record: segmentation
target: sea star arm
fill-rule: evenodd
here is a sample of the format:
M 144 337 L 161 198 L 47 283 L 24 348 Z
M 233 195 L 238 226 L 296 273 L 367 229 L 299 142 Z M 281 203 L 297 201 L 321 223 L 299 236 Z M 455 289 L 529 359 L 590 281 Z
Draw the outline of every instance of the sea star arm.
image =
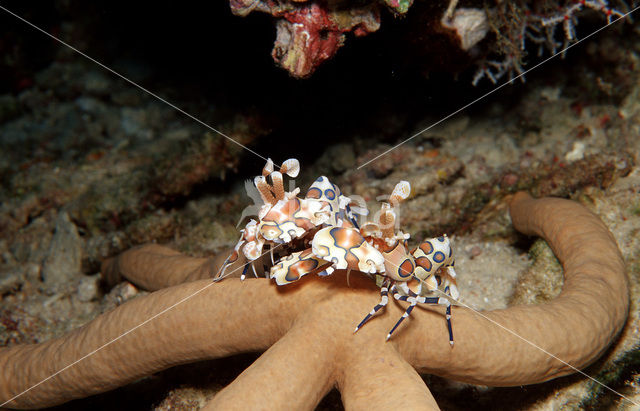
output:
M 236 278 L 215 285 L 209 280 L 202 280 L 171 287 L 128 302 L 112 311 L 99 316 L 88 324 L 65 336 L 42 343 L 0 349 L 0 402 L 4 402 L 85 356 L 86 358 L 6 405 L 16 408 L 32 408 L 54 405 L 118 387 L 144 376 L 175 365 L 203 359 L 221 357 L 243 352 L 264 350 L 271 346 L 284 334 L 293 321 L 296 310 L 284 310 L 285 305 L 296 303 L 280 293 L 265 280 L 241 283 Z M 105 348 L 99 348 L 119 337 Z M 184 300 L 174 308 L 169 307 Z
M 242 404 L 242 409 L 313 409 L 334 385 L 336 351 L 340 348 L 327 336 L 325 327 L 311 326 L 303 321 L 295 325 L 287 334 L 264 353 L 229 385 L 219 393 L 204 409 L 236 409 L 238 404 Z
M 530 306 L 519 306 L 483 313 L 484 317 L 468 309 L 454 308 L 453 317 L 457 340 L 453 350 L 448 349 L 446 333 L 443 327 L 433 327 L 437 314 L 414 316 L 415 324 L 405 329 L 397 338 L 402 354 L 419 370 L 463 381 L 485 385 L 504 386 L 537 383 L 574 372 L 572 368 L 552 357 L 549 353 L 579 369 L 589 365 L 603 353 L 625 324 L 629 303 L 628 281 L 622 257 L 613 236 L 599 218 L 576 202 L 555 198 L 533 199 L 527 194 L 517 193 L 509 204 L 514 227 L 525 234 L 538 235 L 546 239 L 563 266 L 565 279 L 562 293 L 549 303 Z M 524 339 L 547 351 L 545 352 L 524 341 Z
M 392 344 L 387 343 L 383 345 L 365 346 L 361 345 L 357 350 L 350 351 L 350 356 L 341 363 L 341 373 L 337 380 L 337 385 L 340 390 L 345 409 L 354 410 L 383 410 L 387 409 L 410 410 L 439 410 L 436 402 L 421 376 L 417 372 L 398 352 Z
M 385 344 L 382 335 L 388 324 L 366 328 L 357 334 L 352 333 L 354 320 L 361 316 L 361 307 L 371 299 L 371 289 L 366 289 L 367 279 L 358 278 L 355 284 L 358 289 L 341 292 L 344 288 L 341 280 L 318 282 L 319 287 L 332 289 L 330 298 L 320 298 L 299 316 L 291 330 L 210 402 L 204 409 L 232 409 L 238 404 L 247 409 L 260 409 L 267 403 L 269 409 L 313 409 L 329 390 L 337 385 L 346 409 L 384 410 L 392 408 L 418 410 L 437 410 L 438 406 L 423 380 L 408 362 L 403 359 L 392 344 Z M 362 304 L 352 302 L 361 300 Z
M 146 244 L 146 245 L 134 247 L 126 251 L 115 258 L 111 258 L 104 261 L 101 268 L 102 277 L 110 284 L 115 284 L 121 281 L 123 277 L 145 290 L 153 291 L 196 280 L 210 278 L 219 270 L 226 256 L 222 254 L 214 258 L 198 258 L 187 256 L 173 249 L 156 244 Z M 229 273 L 233 272 L 244 260 L 243 256 L 237 263 L 227 268 Z M 239 277 L 240 273 L 234 276 Z

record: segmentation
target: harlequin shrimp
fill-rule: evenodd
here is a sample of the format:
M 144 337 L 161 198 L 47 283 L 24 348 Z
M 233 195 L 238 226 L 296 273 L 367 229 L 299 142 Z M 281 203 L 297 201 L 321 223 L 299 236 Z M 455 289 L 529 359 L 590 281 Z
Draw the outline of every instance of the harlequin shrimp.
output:
M 446 306 L 446 318 L 450 344 L 454 345 L 451 321 L 451 304 L 447 297 L 434 295 L 439 290 L 456 300 L 459 296 L 455 280 L 456 276 L 453 255 L 449 240 L 446 235 L 426 240 L 410 252 L 407 243 L 410 234 L 395 231 L 396 216 L 395 207 L 410 195 L 410 183 L 401 180 L 394 189 L 389 199 L 389 203 L 383 203 L 377 222 L 367 223 L 358 230 L 354 228 L 325 227 L 317 232 L 312 242 L 312 250 L 315 255 L 327 261 L 332 261 L 337 268 L 360 271 L 375 276 L 377 284 L 380 288 L 381 300 L 355 328 L 355 333 L 388 303 L 388 295 L 390 291 L 396 300 L 410 302 L 408 308 L 387 335 L 387 341 L 401 323 L 408 317 L 417 304 L 437 304 Z M 362 245 L 367 243 L 372 247 L 366 248 Z
M 256 268 L 257 261 L 263 254 L 263 248 L 267 250 L 270 256 L 271 267 L 275 266 L 280 254 L 285 255 L 284 261 L 291 261 L 293 256 L 304 259 L 308 254 L 303 253 L 310 243 L 316 231 L 324 225 L 353 227 L 356 221 L 349 205 L 350 199 L 342 195 L 341 191 L 324 176 L 317 179 L 308 190 L 305 198 L 297 197 L 301 189 L 297 188 L 290 192 L 284 190 L 283 173 L 295 179 L 299 172 L 299 162 L 295 159 L 286 160 L 278 171 L 274 171 L 274 163 L 269 159 L 263 170 L 262 175 L 255 177 L 254 184 L 260 194 L 263 204 L 258 214 L 258 221 L 251 219 L 241 231 L 241 236 L 232 253 L 225 261 L 221 270 L 213 279 L 218 280 L 224 277 L 224 273 L 229 266 L 238 260 L 241 251 L 249 262 L 245 264 L 241 278 L 244 279 L 250 266 L 256 278 L 264 269 L 263 265 Z M 298 270 L 297 265 L 291 269 L 304 275 L 313 272 L 321 272 L 330 265 L 318 260 L 312 260 L 319 264 L 310 269 L 307 263 L 302 264 L 308 269 Z M 299 278 L 290 274 L 285 278 L 274 275 L 278 284 L 286 284 Z
M 388 303 L 389 292 L 396 300 L 409 302 L 409 306 L 387 335 L 387 341 L 404 319 L 408 317 L 417 304 L 437 304 L 445 306 L 449 341 L 453 346 L 453 335 L 451 323 L 451 304 L 447 296 L 457 300 L 459 296 L 455 280 L 454 259 L 447 235 L 423 241 L 418 247 L 410 251 L 407 242 L 409 234 L 395 231 L 397 205 L 409 196 L 411 188 L 408 182 L 402 181 L 396 185 L 387 203 L 383 203 L 377 221 L 359 226 L 354 214 L 366 215 L 368 211 L 351 207 L 351 200 L 342 194 L 337 186 L 322 176 L 311 185 L 304 198 L 298 198 L 299 188 L 285 193 L 283 182 L 283 173 L 295 178 L 299 171 L 299 162 L 293 158 L 284 162 L 278 171 L 274 171 L 272 161 L 268 160 L 261 175 L 253 180 L 264 203 L 256 220 L 247 223 L 233 252 L 226 260 L 221 271 L 216 277 L 216 281 L 224 277 L 224 271 L 239 258 L 240 252 L 248 259 L 240 279 L 244 279 L 250 265 L 256 278 L 262 270 L 279 285 L 289 284 L 308 274 L 330 275 L 337 269 L 360 272 L 375 279 L 380 289 L 381 300 L 355 328 L 355 333 Z M 255 265 L 266 247 L 272 264 L 262 264 L 257 270 Z M 443 296 L 436 296 L 437 291 Z

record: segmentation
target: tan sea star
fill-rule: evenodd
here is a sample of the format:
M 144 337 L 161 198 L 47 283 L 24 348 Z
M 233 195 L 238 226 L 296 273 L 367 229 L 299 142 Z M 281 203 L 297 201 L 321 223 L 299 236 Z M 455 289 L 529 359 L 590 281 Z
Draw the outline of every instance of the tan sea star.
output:
M 403 311 L 399 304 L 389 304 L 387 312 L 353 335 L 353 327 L 379 298 L 372 281 L 362 276 L 351 276 L 350 287 L 340 271 L 326 278 L 310 277 L 285 287 L 276 287 L 266 279 L 228 279 L 218 283 L 201 278 L 210 274 L 212 260 L 190 258 L 156 245 L 134 249 L 107 263 L 106 267 L 127 276 L 132 282 L 154 288 L 169 286 L 116 308 L 68 335 L 44 343 L 0 349 L 0 401 L 15 409 L 49 406 L 109 390 L 174 365 L 252 351 L 265 351 L 258 359 L 207 404 L 206 409 L 312 409 L 332 387 L 339 388 L 346 409 L 435 409 L 439 408 L 419 373 L 430 373 L 465 382 L 496 386 L 531 384 L 562 376 L 589 365 L 603 353 L 624 325 L 629 305 L 628 282 L 619 250 L 609 230 L 595 215 L 574 201 L 550 198 L 535 200 L 521 192 L 510 200 L 510 211 L 515 228 L 525 234 L 545 237 L 564 267 L 565 281 L 562 293 L 549 303 L 531 306 L 517 306 L 479 314 L 463 307 L 454 307 L 455 347 L 449 345 L 442 309 L 430 306 L 413 315 L 389 342 L 384 342 L 387 331 Z M 520 339 L 528 340 L 557 358 Z

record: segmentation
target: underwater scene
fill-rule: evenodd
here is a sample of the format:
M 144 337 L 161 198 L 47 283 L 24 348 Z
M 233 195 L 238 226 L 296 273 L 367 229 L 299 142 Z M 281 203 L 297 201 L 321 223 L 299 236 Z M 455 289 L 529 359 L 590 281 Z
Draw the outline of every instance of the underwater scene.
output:
M 0 409 L 101 410 L 340 410 L 344 409 L 469 410 L 640 410 L 640 25 L 640 2 L 628 0 L 262 0 L 129 2 L 121 0 L 0 0 Z

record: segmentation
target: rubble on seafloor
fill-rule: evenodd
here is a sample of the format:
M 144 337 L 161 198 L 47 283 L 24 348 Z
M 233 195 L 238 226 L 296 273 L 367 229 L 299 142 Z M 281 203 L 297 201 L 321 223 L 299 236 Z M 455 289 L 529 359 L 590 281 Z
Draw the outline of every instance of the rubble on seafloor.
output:
M 97 269 L 102 259 L 144 242 L 163 242 L 192 255 L 216 255 L 237 241 L 237 224 L 243 208 L 252 204 L 244 189 L 247 176 L 236 170 L 253 155 L 178 115 L 170 108 L 76 58 L 67 57 L 39 71 L 31 85 L 14 94 L 0 95 L 0 317 L 0 346 L 44 341 L 83 325 L 101 313 L 145 292 L 124 281 L 111 289 L 101 283 Z M 527 190 L 537 195 L 556 195 L 580 201 L 601 217 L 612 231 L 628 265 L 632 294 L 629 320 L 618 342 L 596 363 L 584 371 L 637 401 L 640 394 L 638 347 L 640 336 L 640 166 L 640 66 L 637 42 L 621 47 L 614 35 L 586 48 L 581 64 L 530 80 L 524 92 L 488 102 L 483 108 L 457 116 L 358 169 L 402 140 L 400 134 L 389 140 L 389 129 L 412 135 L 438 120 L 427 112 L 410 126 L 354 133 L 327 144 L 319 142 L 303 164 L 297 183 L 303 190 L 319 175 L 327 175 L 348 195 L 357 194 L 367 201 L 373 213 L 398 180 L 410 180 L 414 191 L 399 211 L 403 230 L 412 234 L 411 243 L 446 232 L 452 236 L 462 301 L 476 309 L 496 309 L 512 304 L 531 304 L 553 297 L 561 285 L 559 266 L 544 243 L 522 237 L 512 230 L 503 200 L 514 191 Z M 443 410 L 500 408 L 533 410 L 566 408 L 625 409 L 618 396 L 576 374 L 530 387 L 494 388 L 467 385 L 432 376 L 424 376 Z M 126 388 L 65 406 L 69 409 L 130 402 L 132 408 L 194 409 L 236 377 L 255 358 L 250 355 L 173 368 Z M 244 115 L 223 118 L 215 113 L 205 119 L 254 149 L 266 132 L 260 121 Z M 300 146 L 272 154 L 268 143 L 264 153 L 278 159 L 302 155 Z M 318 409 L 339 409 L 339 394 L 331 393 Z M 379 121 L 402 122 L 401 113 L 391 113 Z M 189 108 L 207 112 L 196 100 Z

